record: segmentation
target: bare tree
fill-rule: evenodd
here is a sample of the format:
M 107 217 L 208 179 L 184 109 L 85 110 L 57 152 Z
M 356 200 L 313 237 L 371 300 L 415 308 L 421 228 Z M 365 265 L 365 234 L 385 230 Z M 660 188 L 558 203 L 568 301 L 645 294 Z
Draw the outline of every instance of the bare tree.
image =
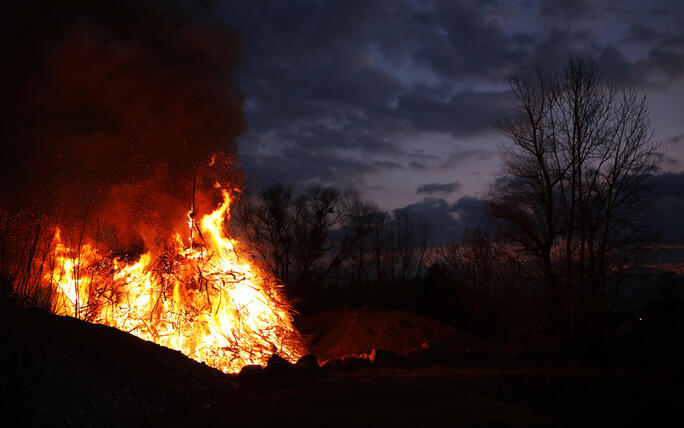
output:
M 375 226 L 382 213 L 373 202 L 363 199 L 357 191 L 348 191 L 346 197 L 342 200 L 341 208 L 345 213 L 347 219 L 342 236 L 342 247 L 350 265 L 351 273 L 350 278 L 353 283 L 359 285 L 369 283 L 369 277 L 370 266 L 368 254 L 370 249 L 369 239 Z
M 362 198 L 357 190 L 340 191 L 333 187 L 313 187 L 295 196 L 289 186 L 278 184 L 266 188 L 256 196 L 243 194 L 235 209 L 235 225 L 251 243 L 257 257 L 301 299 L 314 301 L 317 294 L 324 286 L 383 287 L 405 282 L 421 277 L 427 250 L 428 231 L 425 223 L 404 211 L 398 210 L 392 215 L 379 210 L 373 203 Z
M 558 314 L 566 314 L 571 326 L 573 339 L 578 306 L 583 310 L 583 316 L 598 331 L 602 330 L 603 317 L 608 303 L 607 294 L 618 287 L 620 275 L 653 241 L 651 223 L 651 175 L 656 171 L 660 161 L 657 145 L 652 142 L 652 127 L 649 120 L 646 100 L 633 90 L 620 90 L 604 81 L 592 63 L 579 59 L 571 60 L 561 73 L 548 76 L 539 75 L 533 82 L 515 80 L 512 87 L 517 102 L 514 116 L 500 125 L 499 130 L 511 139 L 512 145 L 501 178 L 491 193 L 490 214 L 499 221 L 501 235 L 536 259 L 542 273 L 541 280 L 545 288 L 550 321 L 558 325 Z
M 389 286 L 399 282 L 403 282 L 420 277 L 424 265 L 427 249 L 429 231 L 426 223 L 420 219 L 413 216 L 405 210 L 395 210 L 393 217 L 385 213 L 376 216 L 369 237 L 369 263 L 372 267 L 373 273 L 372 281 L 381 286 Z
M 515 252 L 516 248 L 495 239 L 483 226 L 473 226 L 464 230 L 459 241 L 451 242 L 437 249 L 438 261 L 448 268 L 453 277 L 472 289 L 492 297 L 502 298 L 504 302 L 509 302 L 512 295 L 529 276 L 529 261 Z
M 409 213 L 404 210 L 395 211 L 394 224 L 395 229 L 399 264 L 398 279 L 404 281 L 419 277 L 423 264 L 427 247 L 428 231 L 427 224 L 419 219 L 412 217 Z
M 372 224 L 371 220 L 377 210 L 372 204 L 362 199 L 356 190 L 339 191 L 332 187 L 313 187 L 299 197 L 295 203 L 295 246 L 298 250 L 295 255 L 296 270 L 299 276 L 298 283 L 312 283 L 320 285 L 325 284 L 332 275 L 340 276 L 346 262 L 350 260 L 364 238 L 370 231 Z
M 265 188 L 257 197 L 243 196 L 237 208 L 236 219 L 242 231 L 257 250 L 258 255 L 278 278 L 298 289 L 298 294 L 308 294 L 321 287 L 333 276 L 344 276 L 342 271 L 348 261 L 353 259 L 366 236 L 370 233 L 377 210 L 372 204 L 362 199 L 358 191 L 350 190 L 342 192 L 333 187 L 313 187 L 295 197 L 290 186 L 278 184 Z
M 289 278 L 294 233 L 291 218 L 291 208 L 293 201 L 292 187 L 279 184 L 275 184 L 265 189 L 256 197 L 246 193 L 241 197 L 235 213 L 235 219 L 240 224 L 240 229 L 256 250 L 256 256 L 281 280 L 287 282 Z

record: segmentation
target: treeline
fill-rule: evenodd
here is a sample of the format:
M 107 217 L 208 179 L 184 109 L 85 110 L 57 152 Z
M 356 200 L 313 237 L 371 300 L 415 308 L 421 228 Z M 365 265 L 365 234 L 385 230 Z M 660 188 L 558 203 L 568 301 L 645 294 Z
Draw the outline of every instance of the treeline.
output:
M 278 279 L 287 285 L 289 294 L 296 299 L 298 310 L 318 310 L 329 295 L 339 290 L 379 289 L 386 290 L 422 277 L 425 270 L 429 236 L 429 230 L 425 222 L 401 210 L 388 213 L 379 209 L 373 202 L 363 199 L 357 190 L 340 190 L 334 187 L 312 187 L 300 193 L 295 193 L 290 185 L 274 184 L 253 195 L 246 193 L 242 195 L 233 211 L 234 230 L 250 243 L 254 257 L 270 270 Z
M 517 248 L 499 240 L 485 226 L 475 226 L 464 229 L 460 239 L 441 246 L 435 245 L 433 238 L 440 230 L 431 230 L 424 219 L 405 209 L 384 211 L 371 201 L 364 199 L 357 190 L 316 186 L 297 192 L 290 185 L 274 184 L 254 193 L 245 192 L 239 195 L 232 209 L 231 226 L 233 235 L 249 243 L 250 255 L 282 282 L 297 311 L 306 314 L 344 305 L 381 307 L 416 311 L 458 326 L 478 336 L 498 340 L 507 337 L 516 329 L 529 324 L 538 325 L 541 310 L 532 303 L 539 300 L 539 288 L 532 282 L 536 265 Z
M 344 305 L 380 307 L 416 311 L 455 325 L 480 337 L 499 339 L 507 337 L 516 329 L 539 321 L 533 302 L 539 298 L 538 288 L 530 287 L 534 269 L 516 248 L 499 241 L 484 227 L 477 226 L 465 229 L 460 239 L 441 246 L 434 245 L 433 236 L 441 232 L 430 230 L 426 221 L 405 208 L 388 212 L 380 209 L 371 201 L 362 198 L 358 191 L 316 186 L 297 192 L 290 185 L 274 184 L 254 193 L 245 192 L 238 197 L 232 211 L 231 223 L 232 234 L 247 242 L 252 257 L 282 282 L 297 311 L 306 314 Z
M 542 327 L 544 320 L 543 286 L 539 281 L 539 266 L 522 248 L 506 241 L 493 227 L 493 223 L 465 227 L 459 238 L 443 245 L 434 245 L 434 238 L 440 231 L 430 229 L 424 219 L 405 209 L 385 211 L 353 189 L 341 190 L 335 187 L 314 186 L 298 192 L 288 185 L 273 184 L 257 192 L 244 192 L 238 196 L 232 209 L 231 234 L 248 243 L 249 255 L 285 285 L 285 291 L 299 313 L 307 314 L 344 305 L 380 307 L 415 311 L 450 323 L 478 336 L 494 340 L 506 340 L 518 329 L 531 326 Z
M 649 355 L 654 355 L 656 346 L 665 346 L 663 342 L 654 342 L 654 332 L 645 337 L 645 326 L 638 321 L 646 316 L 652 324 L 668 321 L 660 332 L 669 337 L 676 333 L 676 315 L 681 293 L 673 291 L 673 284 L 681 284 L 682 280 L 667 273 L 628 266 L 614 266 L 606 273 L 605 306 L 596 308 L 591 282 L 574 282 L 574 301 L 566 297 L 557 303 L 549 294 L 543 262 L 529 247 L 508 238 L 512 226 L 493 216 L 495 199 L 487 202 L 489 221 L 485 224 L 465 227 L 458 239 L 439 246 L 433 245 L 432 234 L 424 221 L 404 210 L 385 212 L 353 190 L 342 191 L 334 187 L 313 187 L 297 194 L 290 186 L 275 184 L 257 193 L 241 195 L 233 209 L 232 230 L 248 241 L 252 256 L 281 280 L 297 311 L 306 314 L 345 305 L 381 307 L 414 311 L 442 320 L 493 343 L 513 343 L 532 340 L 543 342 L 548 358 L 559 360 L 596 361 L 615 351 L 616 343 L 628 336 L 638 344 L 631 343 L 624 358 L 640 359 L 646 351 L 640 348 L 645 341 L 650 341 Z M 556 272 L 568 272 L 562 239 L 556 242 L 551 267 Z M 634 306 L 624 306 L 625 297 L 636 290 L 652 294 Z M 576 261 L 571 267 L 574 276 L 580 275 L 581 264 Z M 658 358 L 666 356 L 667 352 L 659 352 Z M 550 308 L 558 312 L 549 317 Z

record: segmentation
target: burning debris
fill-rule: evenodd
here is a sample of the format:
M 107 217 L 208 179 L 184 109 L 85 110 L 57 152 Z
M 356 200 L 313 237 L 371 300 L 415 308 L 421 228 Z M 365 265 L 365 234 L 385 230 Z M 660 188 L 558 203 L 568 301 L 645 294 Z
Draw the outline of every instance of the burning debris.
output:
M 45 287 L 55 290 L 52 306 L 57 314 L 72 316 L 96 323 L 108 325 L 181 352 L 190 357 L 227 373 L 236 373 L 245 365 L 257 364 L 265 365 L 274 352 L 293 363 L 305 353 L 303 340 L 292 324 L 291 308 L 284 299 L 274 278 L 240 256 L 238 242 L 226 236 L 223 223 L 229 218 L 231 195 L 225 188 L 220 188 L 224 201 L 212 212 L 195 221 L 194 201 L 189 214 L 190 240 L 184 240 L 179 233 L 169 246 L 158 255 L 148 251 L 132 262 L 98 252 L 94 244 L 84 243 L 74 247 L 66 245 L 59 229 L 54 234 L 53 269 L 44 275 Z M 197 243 L 193 238 L 195 230 L 203 242 Z

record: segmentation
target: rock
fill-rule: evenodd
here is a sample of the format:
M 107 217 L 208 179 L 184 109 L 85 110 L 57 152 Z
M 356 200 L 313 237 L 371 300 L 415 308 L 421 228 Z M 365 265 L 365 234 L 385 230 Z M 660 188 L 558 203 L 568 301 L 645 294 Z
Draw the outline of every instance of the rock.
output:
M 258 380 L 262 378 L 264 374 L 264 370 L 261 366 L 257 365 L 247 365 L 242 368 L 239 374 L 239 379 L 241 384 L 253 383 Z
M 355 369 L 371 367 L 372 365 L 371 361 L 367 359 L 353 356 L 344 356 L 342 359 L 342 365 L 347 369 Z
M 314 355 L 309 354 L 302 357 L 296 362 L 296 366 L 300 367 L 313 368 L 320 368 L 320 366 L 318 362 L 317 357 Z
M 432 341 L 427 341 L 422 344 L 422 349 L 427 352 L 443 352 L 445 349 L 444 345 L 440 342 Z
M 275 353 L 269 358 L 266 368 L 268 370 L 274 370 L 288 369 L 292 367 L 292 364 Z
M 391 351 L 379 349 L 374 349 L 370 356 L 370 360 L 374 365 L 383 366 L 392 366 L 396 365 L 402 361 L 402 358 L 397 354 Z
M 329 370 L 333 370 L 340 369 L 344 368 L 344 365 L 341 359 L 332 359 L 334 360 L 329 360 L 325 362 L 322 366 L 323 369 Z

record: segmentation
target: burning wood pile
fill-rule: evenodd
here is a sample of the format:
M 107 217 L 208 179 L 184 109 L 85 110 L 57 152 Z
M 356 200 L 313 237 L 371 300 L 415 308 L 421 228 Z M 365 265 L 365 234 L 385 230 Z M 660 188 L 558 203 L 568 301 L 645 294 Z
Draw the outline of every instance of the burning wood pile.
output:
M 0 104 L 3 152 L 0 167 L 0 297 L 10 295 L 23 306 L 49 306 L 55 313 L 107 325 L 174 349 L 225 372 L 236 372 L 246 364 L 264 364 L 274 352 L 292 362 L 304 352 L 301 338 L 291 323 L 291 309 L 273 277 L 240 254 L 240 244 L 229 238 L 225 228 L 234 187 L 242 184 L 235 139 L 244 132 L 243 97 L 236 92 L 231 77 L 237 63 L 239 38 L 231 28 L 213 18 L 203 6 L 188 3 L 120 1 L 113 7 L 80 0 L 56 5 L 28 1 L 12 9 L 12 23 L 5 27 L 8 52 L 21 53 L 3 68 L 3 95 Z M 194 175 L 197 179 L 197 214 L 193 206 L 189 234 L 185 217 Z
M 195 221 L 194 203 L 189 215 L 190 237 L 184 240 L 179 233 L 158 255 L 148 251 L 132 261 L 99 252 L 95 243 L 82 243 L 72 246 L 66 244 L 59 228 L 55 232 L 52 244 L 50 270 L 43 276 L 44 286 L 53 297 L 51 304 L 55 313 L 114 327 L 142 338 L 179 351 L 192 358 L 227 373 L 237 373 L 243 366 L 255 364 L 265 365 L 274 352 L 292 363 L 305 353 L 303 340 L 292 324 L 291 310 L 274 278 L 240 256 L 240 243 L 226 236 L 224 225 L 230 214 L 231 192 L 219 183 L 215 183 L 216 190 L 222 193 L 223 201 L 214 211 Z

